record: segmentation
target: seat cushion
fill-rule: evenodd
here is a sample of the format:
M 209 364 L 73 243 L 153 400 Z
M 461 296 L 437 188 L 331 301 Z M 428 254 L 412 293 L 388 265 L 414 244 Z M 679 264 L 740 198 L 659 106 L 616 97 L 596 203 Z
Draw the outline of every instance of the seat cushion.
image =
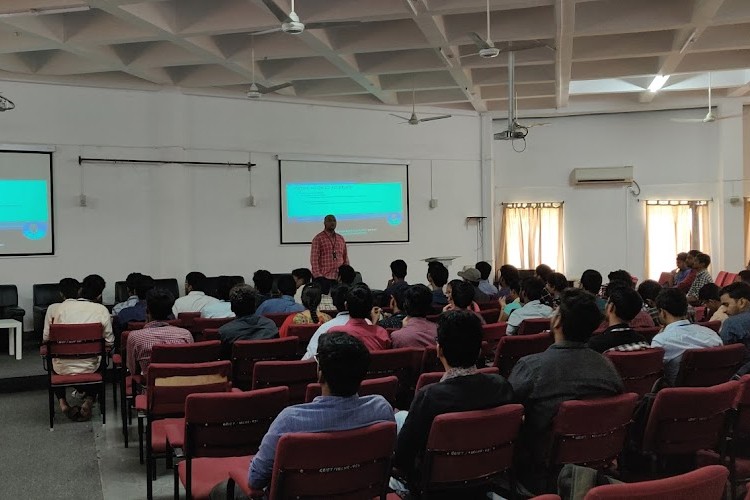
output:
M 218 484 L 230 478 L 228 470 L 240 468 L 244 470 L 246 478 L 252 456 L 243 456 L 241 457 L 203 458 L 198 458 L 192 459 L 192 498 L 196 500 L 205 500 L 209 499 L 210 491 Z M 183 461 L 178 464 L 178 472 L 181 483 L 185 486 L 186 480 L 186 461 Z
M 65 375 L 52 374 L 51 379 L 52 386 L 59 385 L 66 385 L 81 384 L 102 382 L 102 377 L 101 373 L 89 373 L 85 374 Z
M 696 455 L 696 464 L 698 468 L 710 465 L 723 465 L 729 467 L 730 463 L 729 458 L 725 457 L 723 464 L 720 461 L 720 455 L 716 452 L 712 450 L 701 450 Z M 750 480 L 750 457 L 744 457 L 738 456 L 735 460 L 735 466 L 737 473 L 737 480 L 743 482 Z
M 164 430 L 167 442 L 174 448 L 177 447 L 182 447 L 184 444 L 185 424 L 183 419 L 168 419 L 171 420 L 164 425 Z M 179 423 L 173 421 L 175 420 L 179 420 Z
M 135 397 L 135 401 L 134 406 L 137 411 L 143 411 L 145 412 L 147 408 L 147 399 L 145 394 L 141 394 L 143 395 L 136 395 Z
M 151 437 L 152 449 L 154 453 L 161 454 L 166 451 L 167 437 L 167 428 L 172 425 L 180 426 L 184 428 L 184 418 L 168 418 L 154 421 L 151 424 Z M 174 447 L 182 447 L 184 443 L 184 439 L 176 440 L 175 438 L 175 442 L 170 441 L 170 444 Z

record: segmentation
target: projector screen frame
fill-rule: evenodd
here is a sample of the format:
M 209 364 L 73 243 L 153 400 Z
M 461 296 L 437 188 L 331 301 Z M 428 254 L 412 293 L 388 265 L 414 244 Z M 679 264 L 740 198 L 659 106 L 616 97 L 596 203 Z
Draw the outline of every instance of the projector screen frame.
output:
M 287 154 L 283 155 L 276 155 L 278 165 L 279 235 L 279 245 L 310 245 L 311 241 L 306 242 L 302 241 L 289 242 L 284 242 L 283 237 L 283 223 L 282 180 L 282 161 L 297 161 L 343 163 L 397 165 L 402 165 L 405 167 L 406 179 L 406 204 L 407 224 L 406 239 L 397 241 L 389 240 L 357 241 L 346 241 L 347 245 L 375 244 L 397 244 L 410 243 L 411 231 L 410 193 L 409 172 L 410 162 L 406 160 L 375 158 L 341 157 L 335 156 L 310 156 L 299 154 Z
M 50 252 L 20 253 L 14 253 L 0 254 L 0 258 L 31 257 L 55 256 L 55 217 L 53 165 L 55 148 L 51 147 L 37 146 L 33 147 L 23 146 L 11 146 L 4 144 L 0 144 L 0 154 L 5 153 L 32 154 L 40 154 L 47 155 L 49 160 L 49 188 L 50 204 L 49 208 L 50 212 L 50 224 L 51 234 L 50 239 L 51 243 Z

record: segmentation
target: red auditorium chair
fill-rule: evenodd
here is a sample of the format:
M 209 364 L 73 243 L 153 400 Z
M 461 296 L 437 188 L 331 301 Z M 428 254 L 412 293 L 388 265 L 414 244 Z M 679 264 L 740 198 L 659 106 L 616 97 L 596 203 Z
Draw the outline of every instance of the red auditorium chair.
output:
M 176 319 L 180 321 L 182 327 L 194 332 L 194 325 L 195 319 L 200 318 L 200 314 L 199 310 L 198 312 L 183 312 L 179 313 Z
M 175 450 L 177 459 L 183 459 L 174 470 L 174 500 L 180 500 L 179 483 L 184 486 L 186 499 L 207 500 L 211 490 L 219 483 L 230 478 L 228 472 L 232 467 L 244 467 L 247 472 L 252 457 L 257 451 L 264 435 L 275 418 L 288 405 L 288 390 L 285 386 L 254 391 L 206 394 L 192 394 L 186 398 L 184 426 L 170 426 L 167 430 L 167 439 L 170 444 L 174 441 L 184 443 L 183 449 Z
M 517 336 L 506 336 L 501 338 L 495 353 L 494 366 L 498 368 L 501 375 L 507 378 L 516 364 L 522 357 L 544 351 L 553 344 L 553 338 L 546 332 L 541 333 Z
M 204 337 L 203 332 L 208 329 L 217 329 L 226 324 L 234 320 L 236 318 L 206 318 L 198 317 L 193 319 L 193 325 L 191 331 L 202 340 L 213 340 Z
M 389 376 L 380 378 L 363 380 L 358 391 L 359 396 L 372 395 L 376 394 L 383 396 L 393 407 L 395 404 L 398 385 L 398 378 L 394 376 Z M 305 403 L 311 402 L 316 397 L 322 395 L 321 385 L 318 383 L 312 383 L 307 385 L 305 397 Z
M 320 325 L 316 324 L 301 324 L 299 325 L 290 325 L 287 336 L 292 337 L 292 336 L 297 337 L 298 341 L 297 350 L 297 357 L 300 358 L 305 355 L 310 340 L 317 330 Z
M 379 498 L 384 499 L 390 475 L 390 460 L 396 443 L 396 425 L 392 422 L 383 422 L 359 429 L 335 432 L 301 433 L 286 434 L 279 439 L 275 455 L 273 472 L 267 495 L 262 491 L 251 490 L 248 484 L 248 467 L 236 466 L 229 469 L 229 482 L 227 498 L 234 498 L 235 487 L 239 487 L 244 494 L 251 498 L 285 499 L 294 498 L 360 498 L 364 499 Z
M 696 322 L 700 325 L 713 330 L 718 334 L 720 330 L 722 322 L 717 320 L 715 321 Z
M 518 330 L 516 335 L 526 335 L 535 334 L 543 332 L 550 330 L 550 318 L 535 318 L 533 319 L 529 319 L 523 320 L 519 326 Z
M 714 281 L 715 284 L 720 288 L 724 286 L 725 286 L 725 282 L 727 274 L 728 273 L 724 271 L 720 271 L 717 275 L 715 280 Z
M 283 324 L 287 317 L 291 315 L 297 313 L 269 313 L 262 316 L 272 320 L 276 325 L 279 329 Z
M 482 333 L 483 335 L 482 340 L 486 342 L 486 345 L 482 352 L 483 360 L 488 362 L 484 364 L 488 364 L 491 363 L 495 356 L 496 349 L 502 338 L 506 337 L 507 323 L 505 322 L 500 323 L 494 322 L 491 324 L 482 325 Z
M 689 349 L 684 352 L 674 386 L 683 387 L 706 387 L 727 382 L 737 371 L 743 362 L 746 350 L 743 344 L 734 344 L 724 346 L 696 349 Z
M 221 342 L 217 340 L 185 344 L 156 344 L 152 348 L 150 363 L 178 363 L 183 364 L 202 363 L 216 361 L 220 360 Z
M 416 386 L 415 392 L 419 391 L 419 390 L 428 385 L 439 382 L 445 374 L 444 372 L 429 372 L 427 373 L 422 373 L 419 377 Z M 480 373 L 491 374 L 499 374 L 498 368 L 494 367 L 487 367 L 476 370 Z
M 298 341 L 296 337 L 288 337 L 279 339 L 247 340 L 238 340 L 233 343 L 231 358 L 233 369 L 233 386 L 248 391 L 252 386 L 254 365 L 260 361 L 291 361 L 297 359 Z
M 661 328 L 657 326 L 652 327 L 638 327 L 634 328 L 634 331 L 640 334 L 645 338 L 648 343 L 651 343 L 654 337 L 660 332 Z
M 708 466 L 681 475 L 650 481 L 604 485 L 593 488 L 585 495 L 584 500 L 687 500 L 691 499 L 710 500 L 722 500 L 728 472 L 724 466 Z
M 658 282 L 663 287 L 668 285 L 672 280 L 672 276 L 673 276 L 671 272 L 662 272 L 660 275 Z
M 658 347 L 634 351 L 609 351 L 604 354 L 614 365 L 621 377 L 626 391 L 636 393 L 640 397 L 651 392 L 655 384 L 663 376 L 664 349 Z
M 408 408 L 413 397 L 413 393 L 423 358 L 423 349 L 413 348 L 398 348 L 371 352 L 370 363 L 366 377 L 368 379 L 395 376 L 399 379 L 399 384 L 396 401 L 399 408 Z
M 253 375 L 252 390 L 270 387 L 285 386 L 289 387 L 289 401 L 291 405 L 304 402 L 306 388 L 309 383 L 317 382 L 317 364 L 313 359 L 304 361 L 264 361 L 256 362 L 253 369 Z
M 445 371 L 444 367 L 439 359 L 437 355 L 437 350 L 436 346 L 427 346 L 424 350 L 422 360 L 420 373 L 436 372 L 441 371 Z
M 480 309 L 480 314 L 484 320 L 486 324 L 493 324 L 497 323 L 501 313 L 499 309 L 495 308 L 491 309 Z

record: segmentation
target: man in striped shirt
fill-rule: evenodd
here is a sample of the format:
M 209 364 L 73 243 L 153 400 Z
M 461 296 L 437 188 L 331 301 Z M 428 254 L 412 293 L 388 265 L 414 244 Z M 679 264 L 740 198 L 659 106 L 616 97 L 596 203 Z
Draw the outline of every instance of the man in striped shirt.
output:
M 165 323 L 170 314 L 175 301 L 171 293 L 162 289 L 154 289 L 149 291 L 146 299 L 147 315 L 147 323 L 142 330 L 133 331 L 129 334 L 127 342 L 127 368 L 133 374 L 146 373 L 150 360 L 152 348 L 157 344 L 176 344 L 193 343 L 193 336 L 188 330 Z

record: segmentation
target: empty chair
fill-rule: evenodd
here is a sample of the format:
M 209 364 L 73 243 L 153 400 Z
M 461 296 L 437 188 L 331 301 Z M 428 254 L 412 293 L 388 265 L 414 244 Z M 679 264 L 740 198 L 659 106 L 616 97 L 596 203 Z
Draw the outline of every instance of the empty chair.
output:
M 398 386 L 398 378 L 394 376 L 380 378 L 363 380 L 357 392 L 359 396 L 371 395 L 375 394 L 383 396 L 392 406 L 395 405 L 396 397 Z M 316 397 L 322 395 L 322 389 L 320 383 L 312 383 L 307 385 L 305 397 L 305 402 L 310 402 Z
M 399 381 L 398 393 L 396 400 L 398 407 L 405 408 L 409 405 L 422 361 L 424 350 L 416 348 L 399 348 L 380 351 L 374 351 L 370 353 L 370 363 L 366 378 L 379 378 L 389 376 L 396 376 Z
M 206 341 L 187 344 L 157 344 L 153 346 L 150 361 L 150 363 L 202 363 L 220 360 L 221 341 Z
M 287 386 L 289 389 L 289 398 L 290 404 L 294 404 L 303 403 L 305 396 L 306 388 L 309 383 L 317 382 L 317 363 L 313 360 L 305 361 L 261 361 L 254 364 L 253 375 L 252 389 L 259 389 L 268 387 Z
M 518 330 L 516 335 L 524 335 L 535 334 L 543 332 L 550 330 L 550 318 L 535 318 L 533 319 L 527 319 L 523 320 L 519 326 Z
M 656 382 L 662 377 L 663 371 L 663 366 L 664 350 L 657 347 L 643 350 L 626 352 L 622 351 L 608 351 L 604 354 L 614 365 L 622 379 L 624 386 L 626 392 L 632 392 L 637 394 L 641 397 L 647 393 L 651 392 Z
M 596 468 L 607 468 L 623 449 L 628 426 L 631 421 L 638 398 L 636 393 L 627 393 L 618 396 L 587 400 L 571 400 L 563 402 L 560 406 L 552 424 L 551 447 L 549 454 L 549 465 L 554 466 L 570 463 Z
M 544 351 L 553 344 L 553 339 L 547 332 L 542 333 L 517 336 L 506 336 L 500 339 L 499 343 L 495 352 L 494 366 L 498 368 L 500 374 L 507 378 L 516 364 L 522 357 Z
M 179 500 L 179 482 L 184 485 L 187 499 L 208 499 L 211 489 L 217 484 L 229 478 L 228 470 L 235 466 L 244 467 L 247 471 L 251 458 L 257 451 L 262 439 L 272 422 L 288 403 L 288 390 L 282 387 L 240 393 L 191 394 L 185 401 L 185 416 L 184 427 L 172 426 L 167 430 L 167 439 L 170 443 L 176 439 L 183 443 L 184 460 L 175 469 L 174 498 Z
M 523 406 L 516 404 L 511 404 L 492 409 L 440 414 L 433 420 L 422 462 L 421 484 L 410 486 L 418 489 L 422 496 L 426 497 L 435 492 L 450 492 L 457 498 L 461 498 L 466 492 L 489 488 L 492 481 L 511 468 L 513 459 L 514 446 L 523 417 Z
M 288 329 L 287 334 L 288 337 L 297 337 L 298 341 L 298 358 L 301 358 L 306 352 L 308 344 L 320 325 L 316 324 L 301 324 L 297 325 L 291 324 Z
M 445 375 L 445 372 L 427 372 L 420 375 L 418 380 L 416 386 L 415 392 L 419 390 L 428 385 L 435 383 L 440 382 L 441 378 Z M 498 368 L 494 367 L 487 367 L 476 370 L 478 373 L 491 374 L 499 374 Z
M 279 329 L 283 324 L 287 317 L 292 314 L 297 314 L 295 313 L 269 313 L 262 316 L 272 320 L 276 325 Z
M 296 337 L 287 337 L 282 339 L 248 340 L 238 340 L 233 343 L 231 358 L 233 369 L 233 382 L 234 386 L 243 390 L 249 390 L 252 386 L 254 365 L 260 361 L 289 361 L 297 359 L 298 342 Z
M 44 325 L 44 321 L 47 309 L 51 304 L 63 302 L 60 290 L 59 283 L 46 283 L 44 284 L 34 284 L 32 288 L 33 302 L 33 319 L 35 335 L 41 342 Z
M 480 306 L 480 314 L 486 323 L 487 324 L 496 324 L 500 316 L 501 312 L 498 308 L 490 309 L 483 309 L 482 310 Z
M 728 472 L 726 467 L 716 465 L 702 468 L 680 475 L 657 480 L 632 483 L 627 483 L 598 486 L 588 491 L 584 500 L 685 500 L 689 499 L 712 500 L 722 500 Z
M 743 344 L 734 344 L 724 346 L 696 349 L 689 349 L 684 352 L 681 359 L 678 373 L 675 382 L 675 386 L 686 387 L 706 387 L 723 383 L 731 379 L 743 362 L 745 354 L 745 348 Z
M 0 319 L 14 319 L 23 323 L 23 319 L 26 311 L 18 306 L 18 296 L 17 287 L 14 285 L 0 285 Z
M 485 359 L 490 362 L 493 360 L 497 346 L 502 338 L 507 336 L 506 329 L 507 331 L 507 323 L 501 323 L 493 322 L 492 324 L 488 324 L 482 325 L 483 341 L 487 342 L 486 346 L 482 353 Z

